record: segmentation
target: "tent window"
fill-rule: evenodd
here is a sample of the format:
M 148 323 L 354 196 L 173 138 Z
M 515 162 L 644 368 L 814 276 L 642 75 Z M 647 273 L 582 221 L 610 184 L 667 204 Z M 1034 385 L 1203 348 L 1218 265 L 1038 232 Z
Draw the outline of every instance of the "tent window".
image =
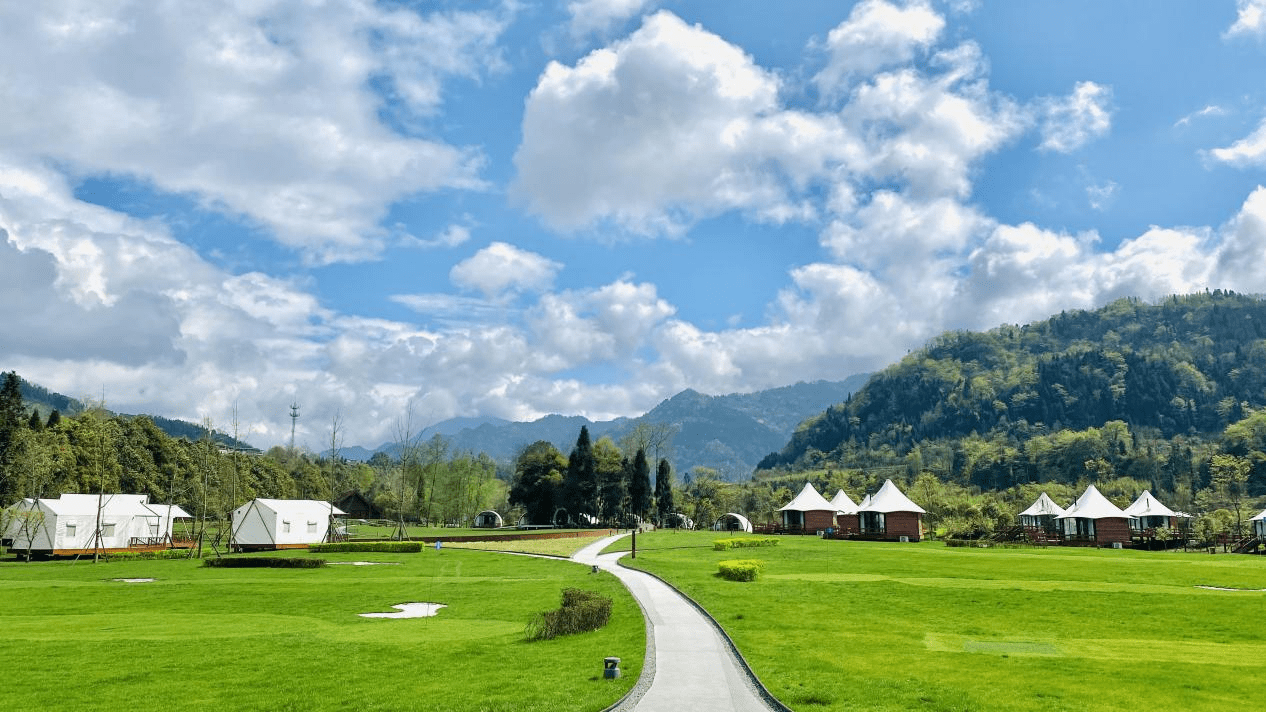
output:
M 76 524 L 67 524 L 65 530 L 67 538 L 74 538 L 76 535 Z
M 282 533 L 290 533 L 291 529 L 291 523 L 288 521 L 282 520 Z
M 863 533 L 885 533 L 885 517 L 883 513 L 879 512 L 862 512 L 860 515 L 860 528 Z
M 317 533 L 317 522 L 313 521 L 307 521 L 307 533 Z
M 102 537 L 113 537 L 115 534 L 115 523 L 106 523 L 102 525 Z
M 157 522 L 150 524 L 149 529 L 150 527 L 150 534 L 152 538 L 158 536 L 159 530 L 159 525 Z

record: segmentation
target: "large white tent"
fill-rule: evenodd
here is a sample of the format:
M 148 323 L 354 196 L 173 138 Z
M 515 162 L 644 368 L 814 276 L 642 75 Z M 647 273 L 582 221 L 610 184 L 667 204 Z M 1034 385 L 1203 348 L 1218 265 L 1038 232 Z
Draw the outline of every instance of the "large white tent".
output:
M 106 494 L 63 494 L 58 498 L 23 499 L 12 507 L 6 538 L 11 539 L 14 550 L 45 554 L 60 555 L 171 545 L 173 519 L 190 518 L 189 514 L 177 505 L 149 504 L 147 495 L 110 493 Z
M 1250 520 L 1252 522 L 1256 536 L 1266 538 L 1266 510 L 1264 510 Z
M 864 511 L 885 513 L 902 512 L 912 512 L 923 514 L 927 512 L 907 497 L 891 480 L 887 479 L 877 492 L 870 497 L 867 506 L 858 510 Z
M 326 540 L 331 516 L 343 516 L 344 512 L 328 502 L 312 500 L 286 500 L 257 498 L 233 510 L 232 516 L 232 546 L 239 549 L 278 549 L 303 547 Z
M 841 488 L 830 501 L 830 505 L 835 508 L 838 514 L 852 515 L 857 513 L 860 508 Z
M 814 530 L 831 528 L 835 523 L 836 507 L 829 502 L 813 487 L 812 483 L 806 482 L 800 493 L 787 504 L 779 509 L 782 514 L 783 526 L 794 529 L 803 529 L 807 532 Z
M 1064 514 L 1065 510 L 1058 505 L 1043 491 L 1030 507 L 1020 513 L 1019 517 L 1022 526 L 1047 529 L 1053 527 L 1055 519 Z
M 880 535 L 886 538 L 894 538 L 901 537 L 902 541 L 920 541 L 922 530 L 920 515 L 927 512 L 907 497 L 890 479 L 886 479 L 880 489 L 872 495 L 868 495 L 858 507 L 859 530 L 864 535 Z
M 1112 503 L 1092 484 L 1083 493 L 1074 504 L 1056 518 L 1062 522 L 1065 538 L 1107 542 L 1128 540 L 1128 518 L 1125 512 Z M 1119 532 L 1100 532 L 1099 521 L 1121 519 L 1121 524 L 1126 530 L 1124 538 Z
M 1157 500 L 1148 490 L 1144 490 L 1140 496 L 1123 511 L 1130 520 L 1131 529 L 1139 530 L 1162 528 L 1169 528 L 1173 526 L 1173 521 L 1178 514 Z
M 731 512 L 721 515 L 713 525 L 713 530 L 720 531 L 741 531 L 749 533 L 753 532 L 752 524 L 748 518 L 741 514 Z

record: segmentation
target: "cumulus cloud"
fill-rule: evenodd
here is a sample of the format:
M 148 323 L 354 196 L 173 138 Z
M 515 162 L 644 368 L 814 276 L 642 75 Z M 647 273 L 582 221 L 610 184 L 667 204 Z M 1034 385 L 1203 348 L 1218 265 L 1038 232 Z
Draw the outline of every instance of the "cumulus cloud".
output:
M 462 288 L 479 290 L 489 299 L 497 297 L 508 291 L 540 291 L 548 288 L 562 265 L 540 255 L 519 249 L 507 243 L 495 242 L 454 266 L 450 272 L 450 278 L 454 284 Z
M 1044 101 L 1040 108 L 1042 115 L 1040 128 L 1042 137 L 1040 149 L 1064 153 L 1072 152 L 1094 139 L 1106 135 L 1111 128 L 1111 111 L 1112 91 L 1110 87 L 1089 81 L 1078 82 L 1070 96 Z
M 908 62 L 919 52 L 925 51 L 936 42 L 945 26 L 945 20 L 926 3 L 917 0 L 901 6 L 882 0 L 865 0 L 853 7 L 848 18 L 829 32 L 825 45 L 829 55 L 827 64 L 813 79 L 822 95 L 831 96 L 842 93 L 851 77 L 867 76 L 882 68 Z
M 1238 167 L 1245 167 L 1266 166 L 1266 120 L 1264 120 L 1252 134 L 1223 148 L 1215 148 L 1208 151 L 1207 155 L 1217 161 Z
M 563 230 L 583 229 L 605 220 L 629 231 L 646 234 L 677 233 L 697 218 L 737 209 L 775 220 L 805 213 L 790 191 L 822 174 L 827 164 L 849 150 L 852 143 L 833 118 L 781 109 L 778 102 L 779 78 L 755 64 L 740 48 L 663 10 L 647 18 L 640 29 L 610 47 L 594 51 L 571 67 L 555 62 L 548 66 L 527 99 L 523 122 L 523 140 L 513 160 L 518 171 L 513 193 L 551 226 Z
M 1266 35 L 1266 0 L 1237 0 L 1237 17 L 1235 23 L 1225 32 L 1224 37 L 1231 38 L 1244 35 L 1261 38 Z
M 426 14 L 364 3 L 282 4 L 236 2 L 217 6 L 51 2 L 0 10 L 0 65 L 6 66 L 4 103 L 0 106 L 0 143 L 31 158 L 51 158 L 79 173 L 125 175 L 163 191 L 191 196 L 206 206 L 266 227 L 274 237 L 315 262 L 365 258 L 379 251 L 387 233 L 378 225 L 392 202 L 412 194 L 444 188 L 479 188 L 480 152 L 419 135 L 423 120 L 440 106 L 444 79 L 493 71 L 502 62 L 495 44 L 505 22 L 491 13 L 449 11 Z M 415 122 L 406 136 L 385 125 L 379 114 L 393 116 L 400 125 Z

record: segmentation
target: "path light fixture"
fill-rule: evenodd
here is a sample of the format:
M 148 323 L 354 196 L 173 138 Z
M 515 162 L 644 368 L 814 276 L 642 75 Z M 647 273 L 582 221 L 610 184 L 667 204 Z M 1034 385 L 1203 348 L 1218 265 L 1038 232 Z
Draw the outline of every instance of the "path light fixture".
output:
M 619 657 L 606 657 L 604 660 L 604 679 L 615 679 L 621 677 L 621 671 L 619 667 L 620 659 Z

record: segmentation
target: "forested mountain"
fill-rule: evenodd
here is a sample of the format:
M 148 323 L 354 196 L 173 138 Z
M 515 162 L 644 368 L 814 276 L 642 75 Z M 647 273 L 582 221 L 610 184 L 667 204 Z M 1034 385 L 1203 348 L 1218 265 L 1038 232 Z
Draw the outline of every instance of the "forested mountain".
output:
M 454 450 L 486 453 L 499 462 L 510 463 L 524 446 L 543 440 L 566 452 L 571 448 L 581 427 L 587 427 L 594 440 L 607 436 L 618 441 L 640 426 L 665 424 L 675 432 L 663 452 L 649 454 L 655 457 L 669 457 L 678 472 L 687 473 L 697 466 L 713 469 L 724 480 L 746 479 L 761 456 L 785 442 L 802 419 L 848 397 L 868 376 L 856 375 L 842 381 L 816 381 L 750 393 L 708 396 L 689 389 L 669 398 L 640 417 L 595 422 L 579 416 L 550 415 L 531 422 L 455 419 L 425 429 L 419 439 L 428 440 L 435 434 L 443 434 Z M 384 445 L 378 450 L 394 457 L 399 444 Z
M 1266 405 L 1266 300 L 1216 290 L 1205 294 L 1171 297 L 1155 304 L 1125 298 L 1098 310 L 1063 312 L 1045 321 L 1022 326 L 1004 326 L 985 332 L 949 332 L 879 373 L 849 399 L 802 423 L 782 450 L 768 455 L 758 464 L 760 469 L 798 469 L 830 465 L 858 467 L 911 463 L 911 470 L 930 469 L 945 478 L 994 490 L 1032 481 L 1076 481 L 1096 459 L 1116 472 L 1170 485 L 1192 467 L 1192 448 L 1224 436 L 1225 429 Z M 1084 453 L 1062 451 L 1064 440 L 1093 431 L 1094 447 Z M 1260 490 L 1265 467 L 1253 466 Z M 1048 458 L 1049 452 L 1063 453 L 1057 463 Z

